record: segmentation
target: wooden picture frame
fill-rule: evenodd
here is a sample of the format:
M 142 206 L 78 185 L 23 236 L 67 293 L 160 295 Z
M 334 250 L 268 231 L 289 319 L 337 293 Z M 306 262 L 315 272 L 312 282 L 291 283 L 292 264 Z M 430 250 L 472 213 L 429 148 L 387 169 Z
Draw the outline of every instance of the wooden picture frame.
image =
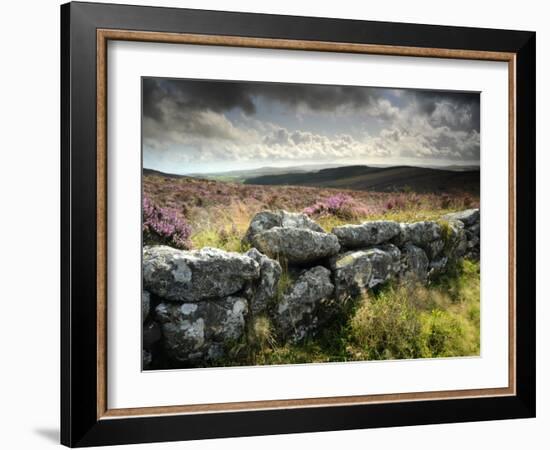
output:
M 436 423 L 535 417 L 535 33 L 529 32 L 359 21 L 85 3 L 76 2 L 61 6 L 61 119 L 61 192 L 62 215 L 61 244 L 61 375 L 61 442 L 69 446 L 83 446 L 336 430 Z M 110 409 L 107 404 L 106 320 L 107 228 L 106 218 L 107 138 L 106 100 L 107 96 L 107 44 L 109 40 L 135 41 L 278 49 L 504 61 L 508 63 L 509 77 L 509 243 L 509 382 L 506 388 L 263 401 L 123 409 Z

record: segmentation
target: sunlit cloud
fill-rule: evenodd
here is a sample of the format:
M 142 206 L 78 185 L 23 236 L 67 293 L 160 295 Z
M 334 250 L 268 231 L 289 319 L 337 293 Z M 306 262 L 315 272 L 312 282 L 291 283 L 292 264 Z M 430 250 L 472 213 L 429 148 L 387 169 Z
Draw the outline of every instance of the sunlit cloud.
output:
M 143 126 L 144 160 L 147 166 L 182 172 L 211 171 L 224 167 L 228 170 L 239 168 L 241 164 L 257 165 L 330 162 L 336 164 L 378 161 L 395 164 L 404 159 L 421 162 L 428 161 L 477 163 L 480 151 L 479 94 L 378 88 L 302 85 L 266 83 L 143 79 Z

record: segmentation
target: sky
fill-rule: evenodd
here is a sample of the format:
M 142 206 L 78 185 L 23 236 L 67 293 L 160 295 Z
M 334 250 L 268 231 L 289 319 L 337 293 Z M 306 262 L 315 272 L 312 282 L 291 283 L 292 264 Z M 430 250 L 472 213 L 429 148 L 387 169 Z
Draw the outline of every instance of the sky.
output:
M 316 164 L 333 165 L 361 164 L 408 165 L 479 165 L 480 143 L 480 93 L 349 86 L 151 78 L 142 78 L 142 103 L 143 167 L 180 174 L 222 172 L 271 166 L 282 167 Z

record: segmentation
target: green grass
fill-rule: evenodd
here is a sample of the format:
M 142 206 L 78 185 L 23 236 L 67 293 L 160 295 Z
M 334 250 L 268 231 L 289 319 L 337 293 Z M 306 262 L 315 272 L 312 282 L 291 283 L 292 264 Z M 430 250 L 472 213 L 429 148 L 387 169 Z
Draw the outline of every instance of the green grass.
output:
M 441 216 L 448 213 L 457 211 L 452 209 L 442 210 L 418 209 L 420 210 L 404 210 L 388 211 L 382 214 L 374 214 L 353 219 L 343 219 L 333 215 L 328 215 L 316 218 L 315 219 L 328 233 L 335 227 L 348 224 L 359 224 L 366 221 L 379 220 L 391 220 L 399 222 L 407 222 L 426 221 L 430 220 L 437 221 L 442 227 L 444 238 L 449 234 L 447 222 L 441 220 Z M 229 251 L 242 252 L 246 251 L 250 248 L 241 242 L 246 231 L 247 225 L 252 218 L 247 218 L 242 219 L 236 224 L 231 221 L 229 226 L 221 227 L 217 229 L 210 227 L 203 227 L 196 232 L 192 234 L 190 238 L 193 248 L 198 249 L 205 247 L 214 247 Z
M 455 209 L 423 209 L 425 208 L 417 209 L 411 208 L 413 209 L 394 210 L 390 210 L 383 213 L 370 215 L 367 220 L 391 220 L 399 222 L 435 221 L 439 220 L 445 214 L 458 211 Z
M 334 227 L 349 224 L 359 224 L 366 221 L 383 220 L 402 222 L 435 221 L 445 226 L 446 222 L 441 220 L 441 216 L 449 213 L 456 212 L 458 209 L 408 209 L 406 210 L 391 210 L 378 214 L 371 214 L 353 219 L 342 219 L 334 215 L 330 215 L 314 218 L 325 230 L 330 232 Z
M 239 252 L 246 252 L 250 247 L 247 243 L 243 242 L 240 234 L 233 232 L 219 231 L 211 229 L 205 229 L 193 234 L 190 238 L 193 248 L 200 249 L 204 247 L 212 247 L 221 249 L 226 251 Z
M 260 365 L 402 359 L 472 356 L 479 355 L 480 345 L 480 294 L 479 263 L 466 261 L 453 272 L 427 286 L 415 284 L 388 284 L 369 296 L 349 301 L 340 306 L 334 317 L 315 338 L 311 338 L 299 344 L 280 344 L 273 333 L 273 327 L 265 316 L 253 325 L 253 333 L 248 333 L 246 342 L 238 343 L 239 352 L 233 352 L 231 358 L 224 361 L 222 365 Z M 284 291 L 290 280 L 288 276 L 282 276 L 280 290 Z
M 372 298 L 364 299 L 356 314 L 352 319 L 352 339 L 365 359 L 383 359 L 424 358 L 478 355 L 480 346 L 480 289 L 479 264 L 467 260 L 455 268 L 454 273 L 448 274 L 428 286 L 418 285 L 406 285 L 388 286 Z
M 283 364 L 447 357 L 479 355 L 480 343 L 480 286 L 479 263 L 465 260 L 428 285 L 389 283 L 361 298 L 349 300 L 338 307 L 333 319 L 323 327 L 318 335 L 298 344 L 283 344 L 277 341 L 273 326 L 267 316 L 252 317 L 245 336 L 233 344 L 225 359 L 215 364 L 223 366 Z M 245 252 L 250 246 L 241 242 L 249 219 L 244 213 L 241 218 L 238 211 L 232 210 L 232 225 L 224 228 L 206 227 L 190 236 L 194 248 L 215 247 L 228 251 Z M 425 220 L 436 220 L 442 226 L 443 238 L 447 243 L 451 232 L 447 222 L 439 220 L 442 215 L 453 210 L 414 209 L 410 210 L 390 210 L 382 214 L 346 220 L 330 215 L 315 219 L 325 230 L 330 231 L 333 227 L 350 223 L 361 223 L 367 220 L 393 220 L 401 222 L 411 222 Z M 282 272 L 277 290 L 276 301 L 280 300 L 296 279 L 282 260 Z

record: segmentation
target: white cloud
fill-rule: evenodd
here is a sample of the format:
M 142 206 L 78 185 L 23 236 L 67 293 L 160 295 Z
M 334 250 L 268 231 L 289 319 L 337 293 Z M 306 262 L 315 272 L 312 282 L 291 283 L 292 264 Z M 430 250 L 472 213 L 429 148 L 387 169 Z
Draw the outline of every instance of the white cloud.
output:
M 379 158 L 403 158 L 459 160 L 479 160 L 480 139 L 478 130 L 471 129 L 472 115 L 471 105 L 454 104 L 446 100 L 436 102 L 431 112 L 426 113 L 416 101 L 401 102 L 399 107 L 386 98 L 378 98 L 370 103 L 361 111 L 349 109 L 345 112 L 351 122 L 359 125 L 376 119 L 378 126 L 369 134 L 365 132 L 354 135 L 329 130 L 325 133 L 314 132 L 306 126 L 315 118 L 302 111 L 302 121 L 296 121 L 297 129 L 290 129 L 273 122 L 258 119 L 252 115 L 240 114 L 234 123 L 226 113 L 203 109 L 186 109 L 179 106 L 176 100 L 166 97 L 157 105 L 162 114 L 162 121 L 146 116 L 143 122 L 144 141 L 146 148 L 158 154 L 158 158 L 171 158 L 183 163 L 218 161 L 340 161 Z M 395 96 L 402 100 L 401 91 L 394 91 Z

